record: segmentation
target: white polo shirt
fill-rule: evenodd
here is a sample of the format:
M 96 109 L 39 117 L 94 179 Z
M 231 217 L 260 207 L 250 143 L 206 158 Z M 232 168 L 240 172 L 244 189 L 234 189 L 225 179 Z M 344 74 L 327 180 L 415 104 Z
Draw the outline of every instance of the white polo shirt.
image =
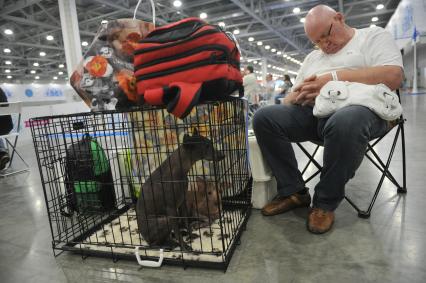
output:
M 369 67 L 391 65 L 403 67 L 403 63 L 401 53 L 391 35 L 391 34 L 380 27 L 371 27 L 362 29 L 355 29 L 355 33 L 351 40 L 340 50 L 334 54 L 326 54 L 319 50 L 312 51 L 305 59 L 298 73 L 294 86 L 298 86 L 306 78 L 312 75 L 319 75 L 343 69 L 357 69 Z

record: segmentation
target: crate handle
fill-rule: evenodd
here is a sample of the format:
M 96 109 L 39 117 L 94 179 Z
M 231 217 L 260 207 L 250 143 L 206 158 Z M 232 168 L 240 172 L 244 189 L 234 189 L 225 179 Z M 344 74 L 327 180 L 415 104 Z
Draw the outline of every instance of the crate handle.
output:
M 163 253 L 163 249 L 160 249 L 160 253 L 159 260 L 157 261 L 155 261 L 141 260 L 139 252 L 139 246 L 136 246 L 135 249 L 135 255 L 139 265 L 147 267 L 161 267 L 163 260 L 164 256 Z

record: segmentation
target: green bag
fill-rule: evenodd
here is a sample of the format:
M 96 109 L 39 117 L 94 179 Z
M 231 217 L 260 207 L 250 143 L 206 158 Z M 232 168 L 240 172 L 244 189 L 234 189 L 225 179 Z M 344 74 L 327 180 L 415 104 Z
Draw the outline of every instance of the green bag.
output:
M 75 211 L 81 213 L 94 213 L 110 211 L 116 208 L 116 200 L 112 174 L 109 161 L 103 149 L 96 140 L 88 135 L 85 135 L 82 140 L 68 147 L 65 165 L 66 175 L 65 181 L 66 191 L 66 199 L 68 212 L 62 211 L 64 215 L 72 215 Z

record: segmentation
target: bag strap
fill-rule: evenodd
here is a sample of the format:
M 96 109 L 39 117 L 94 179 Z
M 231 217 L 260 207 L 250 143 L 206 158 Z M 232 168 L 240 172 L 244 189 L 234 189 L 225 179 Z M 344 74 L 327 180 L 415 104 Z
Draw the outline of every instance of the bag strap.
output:
M 182 119 L 186 117 L 190 113 L 194 106 L 198 103 L 202 87 L 202 82 L 196 83 L 174 82 L 165 87 L 146 90 L 143 96 L 144 103 L 147 103 L 151 105 L 166 105 L 168 112 Z
M 152 15 L 154 28 L 155 28 L 156 18 L 156 13 L 155 4 L 153 0 L 150 0 L 151 7 L 152 11 Z M 133 20 L 137 19 L 136 18 L 136 15 L 140 5 L 142 2 L 142 0 L 139 0 L 135 8 L 134 13 Z
M 170 102 L 166 104 L 168 112 L 169 112 L 182 119 L 186 117 L 190 113 L 194 106 L 198 103 L 202 87 L 202 83 L 193 83 L 175 82 L 170 85 L 170 92 L 175 95 Z

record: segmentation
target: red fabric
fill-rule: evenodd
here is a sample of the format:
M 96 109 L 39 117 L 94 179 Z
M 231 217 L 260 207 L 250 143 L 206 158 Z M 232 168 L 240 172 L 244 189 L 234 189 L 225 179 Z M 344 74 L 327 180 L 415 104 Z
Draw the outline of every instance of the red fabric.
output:
M 134 59 L 134 63 L 135 67 L 152 61 L 167 56 L 173 56 L 189 50 L 203 46 L 212 45 L 222 45 L 229 50 L 235 49 L 235 44 L 231 42 L 225 34 L 221 33 L 216 33 L 203 36 L 183 43 L 178 45 L 172 45 L 166 48 L 167 44 L 149 43 L 139 43 L 136 49 L 137 50 L 144 50 L 153 46 L 161 46 L 165 47 L 157 51 L 152 51 L 138 55 L 136 51 Z M 210 27 L 204 27 L 199 30 L 213 29 Z
M 179 97 L 177 97 L 178 101 L 171 113 L 180 118 L 183 118 L 184 114 L 188 111 L 189 108 L 192 108 L 191 105 L 193 102 L 194 98 L 200 90 L 202 85 L 201 83 L 190 83 L 176 82 L 169 85 L 171 89 L 175 87 L 179 88 L 181 90 L 177 93 Z
M 136 48 L 134 59 L 135 73 L 137 80 L 137 94 L 144 97 L 145 102 L 152 105 L 159 105 L 167 103 L 167 109 L 175 115 L 181 118 L 186 115 L 198 101 L 198 96 L 202 95 L 201 90 L 204 82 L 208 82 L 216 80 L 226 80 L 236 82 L 238 84 L 228 84 L 234 88 L 226 91 L 230 92 L 242 85 L 242 78 L 239 68 L 240 55 L 235 43 L 224 33 L 212 25 L 204 25 L 186 38 L 176 40 L 172 42 L 151 43 L 142 41 Z M 188 21 L 194 21 L 193 17 L 158 29 L 166 31 Z M 202 47 L 217 48 L 213 50 L 201 50 L 197 53 L 190 55 L 186 53 Z M 227 62 L 215 61 L 224 56 L 223 47 L 226 51 Z M 219 93 L 218 99 L 222 98 L 230 93 Z M 154 65 L 147 67 L 140 67 L 148 62 Z M 133 101 L 137 101 L 137 97 L 128 97 Z M 181 69 L 190 66 L 192 68 L 187 70 Z M 155 50 L 149 48 L 162 47 Z M 167 39 L 167 33 L 162 37 Z M 156 77 L 149 78 L 150 74 Z M 200 33 L 204 34 L 197 38 Z M 159 64 L 157 60 L 163 61 Z M 206 34 L 210 29 L 211 33 Z M 146 39 L 149 40 L 149 34 Z
M 149 48 L 157 47 L 175 43 L 172 41 L 164 43 L 154 42 L 141 42 L 137 45 L 135 50 L 136 54 L 137 54 L 139 50 Z M 197 35 L 202 32 L 209 30 L 213 30 L 214 28 L 211 26 L 203 26 L 192 34 L 191 37 L 193 37 L 196 35 Z M 148 40 L 149 40 L 149 38 L 145 39 Z
M 163 103 L 164 90 L 161 86 L 161 88 L 150 89 L 145 91 L 144 94 L 144 98 L 145 102 L 151 105 L 162 105 Z
M 137 90 L 138 94 L 144 94 L 147 89 L 151 89 L 160 88 L 165 85 L 169 85 L 170 82 L 185 82 L 192 83 L 203 82 L 208 80 L 212 80 L 221 78 L 225 78 L 236 81 L 242 83 L 242 78 L 239 70 L 235 68 L 230 67 L 226 64 L 220 64 L 216 65 L 209 65 L 197 68 L 197 72 L 192 69 L 185 71 L 180 72 L 165 76 L 141 81 L 137 82 Z
M 136 77 L 137 76 L 149 74 L 160 71 L 168 70 L 191 63 L 199 62 L 203 60 L 209 59 L 212 54 L 216 54 L 216 57 L 224 53 L 220 51 L 204 51 L 184 58 L 174 60 L 169 62 L 165 62 L 141 69 L 135 72 Z

